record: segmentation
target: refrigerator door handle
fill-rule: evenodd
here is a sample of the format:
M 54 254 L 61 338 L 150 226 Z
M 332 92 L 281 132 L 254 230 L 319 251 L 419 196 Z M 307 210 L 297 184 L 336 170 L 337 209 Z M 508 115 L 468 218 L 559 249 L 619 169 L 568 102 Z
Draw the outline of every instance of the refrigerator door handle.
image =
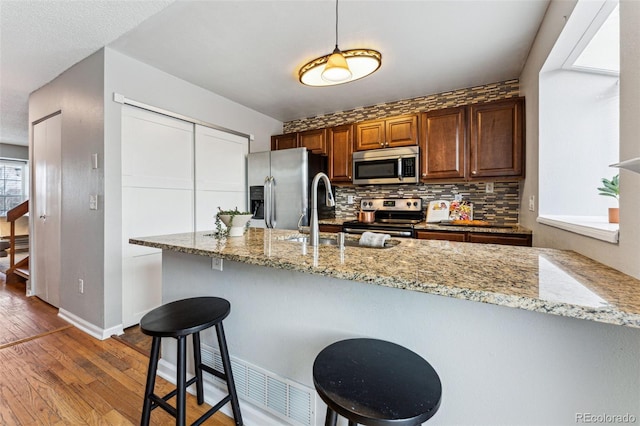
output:
M 267 228 L 271 228 L 270 223 L 271 202 L 270 197 L 270 176 L 266 176 L 264 182 L 264 215 L 265 225 Z
M 272 175 L 270 178 L 270 202 L 271 206 L 270 217 L 270 228 L 274 228 L 277 226 L 276 207 L 277 200 L 276 199 L 277 190 L 275 188 L 276 184 L 275 179 Z

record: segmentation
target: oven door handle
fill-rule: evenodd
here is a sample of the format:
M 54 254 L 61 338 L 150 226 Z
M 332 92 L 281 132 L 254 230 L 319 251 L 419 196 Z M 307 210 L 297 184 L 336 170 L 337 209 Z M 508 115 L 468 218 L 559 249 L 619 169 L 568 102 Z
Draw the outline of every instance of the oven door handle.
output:
M 380 230 L 371 230 L 361 229 L 347 228 L 343 228 L 343 232 L 347 233 L 356 234 L 362 234 L 365 232 L 372 232 L 388 234 L 391 236 L 406 237 L 413 237 L 412 231 L 402 231 L 390 230 L 386 231 Z

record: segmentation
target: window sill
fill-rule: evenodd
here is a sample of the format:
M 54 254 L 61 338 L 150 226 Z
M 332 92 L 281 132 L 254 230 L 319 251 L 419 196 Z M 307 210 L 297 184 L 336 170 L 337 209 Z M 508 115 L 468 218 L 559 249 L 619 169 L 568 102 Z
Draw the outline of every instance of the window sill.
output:
M 619 235 L 619 224 L 610 224 L 605 216 L 576 216 L 554 215 L 546 215 L 537 217 L 537 222 L 546 225 L 550 226 L 611 243 L 617 244 Z

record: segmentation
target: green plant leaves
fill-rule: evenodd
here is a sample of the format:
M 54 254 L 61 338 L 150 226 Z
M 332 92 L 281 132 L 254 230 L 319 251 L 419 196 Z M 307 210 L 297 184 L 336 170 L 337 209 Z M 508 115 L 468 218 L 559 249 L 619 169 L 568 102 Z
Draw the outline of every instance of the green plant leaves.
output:
M 612 197 L 618 199 L 619 197 L 619 175 L 615 175 L 611 180 L 604 178 L 601 179 L 603 186 L 597 188 L 599 195 L 607 196 Z

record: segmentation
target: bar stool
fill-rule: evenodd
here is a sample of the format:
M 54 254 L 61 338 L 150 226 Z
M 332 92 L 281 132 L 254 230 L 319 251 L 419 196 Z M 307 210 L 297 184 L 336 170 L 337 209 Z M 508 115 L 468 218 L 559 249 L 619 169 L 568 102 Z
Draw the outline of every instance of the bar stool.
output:
M 374 426 L 414 426 L 419 425 L 431 418 L 437 411 L 440 405 L 442 388 L 439 376 L 429 363 L 415 353 L 399 345 L 381 340 L 365 338 L 358 338 L 340 341 L 329 345 L 318 354 L 313 365 L 313 379 L 316 390 L 327 406 L 325 426 L 336 426 L 337 414 L 348 419 L 349 426 L 358 424 Z
M 236 425 L 243 425 L 237 396 L 222 322 L 230 314 L 230 303 L 225 299 L 214 297 L 199 297 L 175 301 L 161 306 L 144 315 L 140 322 L 140 327 L 142 332 L 153 337 L 145 393 L 141 424 L 149 425 L 151 410 L 160 407 L 176 418 L 176 425 L 185 426 L 186 416 L 186 388 L 195 382 L 198 405 L 204 403 L 202 372 L 207 372 L 226 381 L 229 394 L 195 421 L 192 425 L 199 425 L 230 401 Z M 163 337 L 172 337 L 177 339 L 177 388 L 163 397 L 154 394 L 155 382 L 161 339 Z M 200 332 L 215 325 L 224 372 L 219 371 L 202 363 L 200 347 Z M 186 337 L 192 334 L 193 342 L 195 377 L 186 381 Z M 177 395 L 174 409 L 167 401 Z

